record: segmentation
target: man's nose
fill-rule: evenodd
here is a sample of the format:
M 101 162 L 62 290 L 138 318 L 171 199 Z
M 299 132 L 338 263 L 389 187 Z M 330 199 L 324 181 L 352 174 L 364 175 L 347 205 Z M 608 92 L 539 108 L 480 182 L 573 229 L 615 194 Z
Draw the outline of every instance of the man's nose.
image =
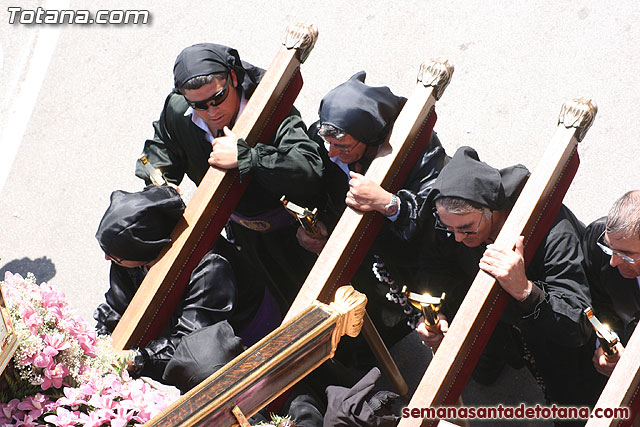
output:
M 456 241 L 459 242 L 461 242 L 468 236 L 464 233 L 454 232 L 454 236 Z
M 329 149 L 329 157 L 335 157 L 339 154 L 339 150 L 332 144 L 330 144 Z
M 614 254 L 611 255 L 610 262 L 610 266 L 612 267 L 616 267 L 624 262 L 618 255 L 614 253 Z

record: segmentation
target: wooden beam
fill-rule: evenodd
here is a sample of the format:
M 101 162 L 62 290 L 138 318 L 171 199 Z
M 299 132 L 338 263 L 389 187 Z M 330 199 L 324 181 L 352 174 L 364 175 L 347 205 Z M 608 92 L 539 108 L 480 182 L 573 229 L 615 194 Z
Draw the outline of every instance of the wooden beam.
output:
M 173 244 L 164 250 L 158 262 L 151 268 L 113 333 L 113 343 L 115 348 L 121 349 L 139 346 L 158 336 L 174 311 L 192 272 L 200 259 L 210 248 L 224 226 L 247 186 L 248 180 L 240 182 L 238 169 L 225 170 L 210 167 L 185 210 L 184 215 L 171 235 Z M 316 26 L 299 24 L 287 29 L 285 40 L 233 128 L 233 132 L 252 146 L 256 144 L 263 133 L 272 132 L 289 113 L 293 99 L 283 108 L 277 109 L 290 84 L 298 77 L 300 87 L 299 66 L 307 57 L 317 38 Z M 271 139 L 271 135 L 264 135 L 261 142 Z M 275 113 L 281 117 L 272 117 Z
M 605 413 L 611 409 L 616 408 L 629 408 L 629 419 L 611 418 L 590 418 L 586 425 L 588 427 L 623 426 L 631 426 L 637 417 L 640 403 L 640 399 L 637 399 L 637 395 L 640 390 L 640 329 L 637 325 L 633 334 L 612 373 L 601 395 L 594 408 L 594 411 L 601 411 Z
M 418 75 L 418 83 L 395 122 L 388 141 L 384 143 L 379 152 L 367 171 L 366 176 L 385 189 L 394 192 L 400 189 L 419 155 L 428 145 L 436 118 L 434 106 L 449 83 L 454 69 L 446 60 L 432 60 L 421 65 Z M 344 212 L 290 309 L 285 317 L 285 321 L 303 310 L 315 300 L 324 301 L 330 300 L 337 287 L 348 283 L 364 259 L 383 223 L 383 217 L 377 212 L 363 212 L 347 207 Z M 382 370 L 392 383 L 396 392 L 404 396 L 408 391 L 408 387 L 396 365 L 367 314 L 363 333 Z
M 388 141 L 384 143 L 381 149 L 367 171 L 366 176 L 387 190 L 395 191 L 401 187 L 411 166 L 405 163 L 422 131 L 428 132 L 427 143 L 434 123 L 426 124 L 432 114 L 435 101 L 439 99 L 450 80 L 454 68 L 445 60 L 434 60 L 421 65 L 418 77 L 418 83 L 396 120 Z M 337 288 L 349 282 L 369 249 L 382 223 L 383 218 L 377 211 L 363 212 L 347 207 L 344 212 L 286 316 L 285 321 L 293 318 L 316 300 L 324 302 L 329 301 Z M 402 172 L 405 177 L 401 180 L 397 179 Z
M 409 408 L 435 407 L 451 405 L 459 396 L 490 336 L 508 300 L 507 296 L 493 277 L 480 270 L 450 326 L 450 327 L 409 404 Z M 502 247 L 513 249 L 519 236 L 525 236 L 525 249 L 536 225 L 540 219 L 552 197 L 567 165 L 571 162 L 577 146 L 594 120 L 598 108 L 589 100 L 580 99 L 565 103 L 562 108 L 557 129 L 550 143 L 534 171 L 528 180 L 497 238 L 495 244 Z M 437 420 L 407 419 L 402 420 L 399 425 L 403 427 L 437 425 Z
M 316 302 L 294 318 L 284 324 L 226 365 L 150 421 L 144 426 L 195 426 L 212 425 L 220 427 L 232 426 L 238 423 L 232 411 L 236 405 L 247 418 L 254 414 L 324 362 L 333 356 L 341 337 L 345 334 L 354 337 L 360 334 L 367 298 L 348 285 L 336 291 L 336 300 L 330 306 Z

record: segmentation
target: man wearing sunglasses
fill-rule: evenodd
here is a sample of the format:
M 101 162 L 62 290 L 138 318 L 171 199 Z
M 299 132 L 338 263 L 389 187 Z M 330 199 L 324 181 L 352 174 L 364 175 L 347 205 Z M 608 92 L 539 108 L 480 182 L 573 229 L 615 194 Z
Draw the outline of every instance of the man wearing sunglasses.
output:
M 588 226 L 581 242 L 585 253 L 585 266 L 592 294 L 594 314 L 616 332 L 621 341 L 617 344 L 618 354 L 622 353 L 640 318 L 640 189 L 626 193 L 614 203 L 607 216 L 596 220 Z M 617 357 L 607 356 L 599 346 L 595 351 L 593 361 L 596 368 L 603 375 L 610 376 L 617 362 Z
M 253 148 L 230 131 L 251 97 L 265 71 L 242 60 L 235 49 L 212 43 L 201 43 L 185 48 L 177 57 L 174 67 L 174 89 L 167 98 L 159 120 L 154 123 L 155 136 L 145 142 L 143 153 L 153 167 L 159 169 L 170 184 L 179 185 L 185 174 L 198 186 L 211 165 L 224 169 L 238 168 L 242 180 L 251 175 L 251 181 L 235 209 L 227 226 L 227 234 L 271 286 L 285 311 L 295 296 L 313 262 L 311 254 L 299 248 L 295 235 L 297 227 L 295 221 L 283 208 L 279 198 L 283 195 L 300 206 L 316 204 L 315 198 L 321 187 L 324 168 L 318 145 L 307 136 L 305 126 L 298 111 L 294 108 L 277 129 L 273 140 L 260 140 Z M 136 175 L 149 183 L 150 178 L 139 160 L 136 166 Z
M 474 378 L 480 382 L 491 383 L 507 361 L 520 368 L 525 362 L 544 383 L 546 397 L 549 402 L 567 405 L 594 404 L 598 394 L 596 381 L 597 375 L 590 361 L 595 337 L 582 311 L 590 305 L 590 296 L 582 263 L 583 259 L 579 238 L 583 226 L 564 205 L 526 268 L 524 261 L 524 244 L 522 236 L 513 249 L 497 246 L 494 242 L 530 174 L 524 166 L 518 165 L 498 170 L 479 160 L 477 152 L 469 147 L 461 147 L 443 169 L 433 185 L 434 201 L 435 228 L 451 235 L 447 245 L 443 243 L 438 249 L 455 258 L 457 266 L 454 276 L 464 275 L 469 278 L 463 289 L 454 289 L 449 281 L 441 285 L 447 296 L 440 314 L 440 332 L 429 331 L 423 323 L 417 328 L 424 342 L 433 347 L 437 347 L 477 271 L 482 270 L 496 278 L 500 286 L 512 297 L 474 373 Z

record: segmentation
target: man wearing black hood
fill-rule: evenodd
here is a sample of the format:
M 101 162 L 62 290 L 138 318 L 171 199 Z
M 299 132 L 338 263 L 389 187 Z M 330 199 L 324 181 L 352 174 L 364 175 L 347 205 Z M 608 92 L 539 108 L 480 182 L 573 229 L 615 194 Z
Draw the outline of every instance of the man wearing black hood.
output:
M 368 311 L 386 344 L 391 345 L 409 332 L 401 307 L 390 304 L 385 296 L 389 291 L 389 286 L 381 285 L 370 270 L 374 261 L 373 252 L 382 256 L 386 259 L 397 256 L 397 252 L 406 245 L 405 237 L 415 225 L 419 208 L 428 194 L 432 183 L 448 158 L 434 131 L 426 148 L 410 173 L 403 189 L 394 194 L 385 190 L 364 175 L 384 142 L 388 139 L 395 121 L 406 102 L 405 98 L 394 95 L 387 86 L 378 87 L 365 84 L 366 73 L 362 70 L 326 94 L 319 105 L 319 120 L 310 126 L 309 135 L 320 145 L 325 165 L 325 190 L 328 202 L 322 211 L 318 225 L 325 236 L 336 223 L 347 205 L 362 211 L 376 210 L 388 218 L 370 253 L 354 276 L 353 285 L 368 296 Z M 297 236 L 301 246 L 311 252 L 320 253 L 328 238 L 318 239 L 310 236 L 300 227 Z M 345 354 L 352 356 L 357 352 L 348 344 L 342 344 L 338 351 L 341 357 Z M 354 357 L 359 365 L 363 356 L 366 361 L 369 351 L 363 345 L 360 355 Z
M 428 145 L 410 174 L 403 189 L 394 194 L 390 193 L 364 176 L 371 162 L 376 156 L 381 145 L 388 137 L 395 121 L 406 102 L 406 98 L 394 95 L 387 86 L 376 87 L 365 85 L 366 72 L 362 71 L 352 76 L 349 80 L 333 89 L 322 99 L 319 109 L 319 120 L 310 127 L 310 136 L 325 147 L 325 183 L 332 203 L 336 222 L 346 205 L 362 211 L 377 211 L 386 216 L 394 225 L 393 230 L 403 237 L 412 234 L 411 228 L 415 227 L 418 211 L 428 194 L 432 184 L 447 160 L 446 153 L 434 131 Z M 326 240 L 313 240 L 299 229 L 298 238 L 301 244 L 310 251 L 320 252 Z M 324 232 L 327 228 L 321 223 Z
M 284 194 L 290 200 L 303 205 L 315 204 L 314 196 L 321 189 L 323 165 L 318 146 L 306 136 L 306 128 L 297 110 L 293 108 L 288 117 L 280 124 L 272 140 L 258 142 L 253 148 L 229 130 L 242 112 L 264 73 L 261 69 L 241 60 L 235 49 L 213 43 L 201 43 L 185 48 L 177 57 L 174 67 L 174 89 L 167 98 L 159 120 L 154 123 L 155 137 L 146 141 L 143 153 L 154 167 L 159 169 L 170 184 L 180 185 L 185 173 L 198 186 L 210 165 L 225 169 L 238 168 L 241 180 L 251 175 L 252 179 L 232 215 L 227 230 L 229 238 L 242 248 L 244 254 L 265 279 L 269 280 L 281 303 L 286 306 L 291 303 L 303 281 L 313 260 L 305 251 L 298 251 L 295 236 L 296 226 L 293 219 L 282 207 L 280 197 Z M 150 184 L 150 178 L 139 160 L 136 166 L 136 175 Z
M 448 296 L 440 315 L 442 333 L 431 333 L 422 325 L 417 329 L 427 344 L 437 346 L 469 286 L 479 269 L 495 277 L 499 284 L 512 298 L 487 348 L 491 358 L 504 358 L 506 349 L 497 347 L 496 341 L 505 338 L 500 335 L 507 325 L 521 332 L 521 342 L 530 353 L 535 370 L 543 379 L 547 399 L 551 402 L 566 405 L 594 404 L 599 394 L 599 382 L 590 361 L 595 336 L 582 311 L 590 305 L 590 295 L 582 265 L 583 255 L 578 242 L 584 227 L 564 205 L 525 270 L 523 237 L 519 239 L 514 250 L 497 246 L 493 244 L 529 175 L 529 171 L 522 164 L 498 170 L 480 161 L 476 151 L 469 147 L 461 147 L 443 169 L 433 186 L 435 205 L 432 213 L 424 208 L 423 213 L 435 219 L 435 228 L 450 234 L 448 254 L 454 255 L 460 272 L 469 278 L 465 289 L 449 289 L 447 284 L 442 285 Z
M 136 375 L 146 375 L 162 382 L 165 366 L 172 359 L 175 349 L 183 338 L 202 328 L 227 320 L 246 345 L 252 345 L 279 325 L 280 318 L 277 314 L 277 305 L 262 283 L 251 275 L 252 270 L 244 265 L 235 248 L 221 237 L 211 251 L 205 255 L 194 270 L 177 308 L 173 314 L 166 334 L 149 342 L 144 348 L 127 352 L 130 362 L 129 369 Z M 106 259 L 111 261 L 110 286 L 105 295 L 105 302 L 98 306 L 94 314 L 99 334 L 111 334 L 141 283 L 163 248 L 171 242 L 170 234 L 184 211 L 185 206 L 177 191 L 170 187 L 147 186 L 143 191 L 134 193 L 116 191 L 112 193 L 110 204 L 99 225 L 96 237 L 105 254 Z M 224 347 L 226 343 L 211 344 L 210 351 Z M 167 378 L 169 382 L 177 385 L 174 378 Z

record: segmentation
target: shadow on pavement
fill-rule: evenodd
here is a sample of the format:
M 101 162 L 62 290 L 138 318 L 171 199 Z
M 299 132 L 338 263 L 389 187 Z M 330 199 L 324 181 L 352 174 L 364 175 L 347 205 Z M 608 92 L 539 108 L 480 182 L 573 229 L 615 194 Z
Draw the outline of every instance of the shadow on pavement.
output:
M 37 280 L 37 283 L 48 282 L 55 276 L 56 272 L 55 264 L 50 259 L 45 256 L 33 260 L 27 257 L 12 260 L 4 264 L 0 269 L 0 280 L 3 280 L 6 272 L 10 272 L 14 274 L 19 274 L 24 277 L 30 272 L 34 274 Z

